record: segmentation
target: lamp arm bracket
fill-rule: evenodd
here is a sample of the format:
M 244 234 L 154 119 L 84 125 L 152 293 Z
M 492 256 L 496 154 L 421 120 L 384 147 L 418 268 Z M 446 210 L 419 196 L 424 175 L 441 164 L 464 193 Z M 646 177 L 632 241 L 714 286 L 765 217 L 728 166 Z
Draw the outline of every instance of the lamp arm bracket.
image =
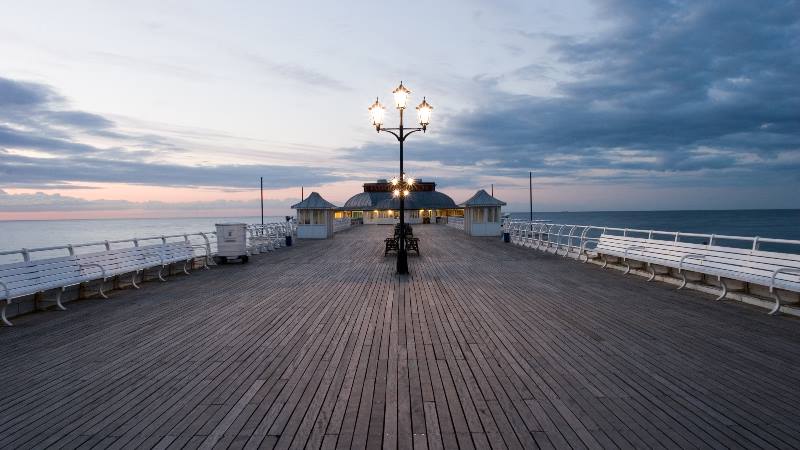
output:
M 398 134 L 391 130 L 393 129 L 380 128 L 379 131 L 386 132 L 391 134 L 397 138 L 398 140 L 402 140 L 400 135 Z
M 415 132 L 421 131 L 425 131 L 424 130 L 423 128 L 408 128 L 409 131 L 404 134 L 402 138 L 403 140 Z

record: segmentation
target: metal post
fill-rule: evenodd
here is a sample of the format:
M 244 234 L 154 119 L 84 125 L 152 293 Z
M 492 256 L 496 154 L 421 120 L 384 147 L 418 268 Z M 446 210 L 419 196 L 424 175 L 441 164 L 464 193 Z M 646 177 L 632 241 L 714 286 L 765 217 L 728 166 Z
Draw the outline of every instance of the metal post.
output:
M 405 186 L 403 159 L 403 145 L 405 138 L 404 134 L 403 115 L 404 109 L 400 109 L 400 123 L 399 127 L 400 143 L 400 183 L 401 191 L 399 196 L 400 200 L 400 232 L 398 248 L 397 271 L 400 274 L 407 274 L 408 272 L 407 256 L 405 242 L 405 225 L 404 214 L 405 210 L 404 203 L 404 194 L 403 189 Z
M 532 184 L 532 171 L 530 171 L 529 174 L 529 191 L 530 211 L 530 220 L 532 223 L 533 219 L 533 205 Z
M 263 227 L 264 223 L 264 209 L 263 188 L 263 177 L 260 177 L 260 187 L 261 207 L 261 224 Z

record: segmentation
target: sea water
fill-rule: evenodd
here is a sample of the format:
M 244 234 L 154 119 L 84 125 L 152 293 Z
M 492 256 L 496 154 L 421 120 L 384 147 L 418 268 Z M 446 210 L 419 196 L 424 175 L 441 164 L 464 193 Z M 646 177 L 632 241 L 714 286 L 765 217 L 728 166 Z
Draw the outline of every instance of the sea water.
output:
M 783 209 L 779 210 L 697 210 L 675 211 L 609 211 L 587 212 L 533 212 L 534 219 L 543 219 L 553 223 L 635 229 L 721 235 L 800 240 L 800 209 Z M 529 220 L 530 212 L 513 212 L 511 218 Z
M 117 240 L 214 231 L 216 223 L 238 222 L 252 224 L 261 223 L 261 217 L 166 218 L 150 219 L 102 219 L 80 220 L 40 220 L 0 221 L 0 252 L 25 248 L 36 248 L 112 240 Z M 265 223 L 274 222 L 285 222 L 285 216 L 279 217 L 265 217 Z
M 800 210 L 785 210 L 766 210 L 652 211 L 534 212 L 534 218 L 559 223 L 695 233 L 746 236 L 800 240 Z M 213 231 L 216 223 L 233 222 L 260 223 L 261 217 L 213 217 L 205 218 L 112 219 L 92 220 L 64 220 L 0 221 L 0 251 L 112 240 Z M 529 219 L 529 212 L 516 212 L 511 214 L 513 218 Z M 284 222 L 286 217 L 266 217 L 264 222 Z

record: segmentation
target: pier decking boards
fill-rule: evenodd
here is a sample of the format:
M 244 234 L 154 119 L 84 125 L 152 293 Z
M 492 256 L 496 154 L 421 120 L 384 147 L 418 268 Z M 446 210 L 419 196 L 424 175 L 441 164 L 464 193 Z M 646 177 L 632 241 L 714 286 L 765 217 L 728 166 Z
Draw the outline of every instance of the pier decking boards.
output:
M 400 279 L 394 273 L 395 259 L 382 256 L 389 226 L 362 226 L 325 241 L 301 241 L 294 247 L 254 257 L 249 265 L 228 265 L 143 285 L 142 290 L 113 291 L 110 300 L 88 300 L 69 304 L 67 312 L 43 312 L 15 318 L 15 327 L 0 329 L 0 447 L 317 448 L 489 448 L 800 447 L 800 320 L 766 315 L 764 311 L 733 302 L 714 302 L 708 294 L 675 291 L 674 287 L 502 243 L 493 238 L 470 238 L 450 228 L 433 225 L 415 227 L 422 255 L 409 257 L 411 276 Z

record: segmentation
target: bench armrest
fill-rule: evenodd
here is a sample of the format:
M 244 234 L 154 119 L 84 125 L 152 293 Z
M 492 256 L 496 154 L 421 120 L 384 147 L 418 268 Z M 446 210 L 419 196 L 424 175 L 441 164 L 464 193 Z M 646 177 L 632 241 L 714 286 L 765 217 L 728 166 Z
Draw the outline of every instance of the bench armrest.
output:
M 771 276 L 769 289 L 771 293 L 774 289 L 774 285 L 776 277 L 779 273 L 783 273 L 796 274 L 800 275 L 800 269 L 788 268 L 779 268 L 774 270 Z
M 688 254 L 681 257 L 681 258 L 679 262 L 679 269 L 678 267 L 679 274 L 682 269 L 683 264 L 686 259 L 692 259 L 705 260 L 706 256 L 701 254 Z
M 104 280 L 106 277 L 106 272 L 104 268 L 104 267 L 99 264 L 93 263 L 89 263 L 91 264 L 79 264 L 79 269 L 86 267 L 95 267 L 100 269 L 101 270 L 101 274 Z
M 10 303 L 10 292 L 6 284 L 2 282 L 0 282 L 0 287 L 2 287 L 4 291 L 4 295 L 3 299 Z

